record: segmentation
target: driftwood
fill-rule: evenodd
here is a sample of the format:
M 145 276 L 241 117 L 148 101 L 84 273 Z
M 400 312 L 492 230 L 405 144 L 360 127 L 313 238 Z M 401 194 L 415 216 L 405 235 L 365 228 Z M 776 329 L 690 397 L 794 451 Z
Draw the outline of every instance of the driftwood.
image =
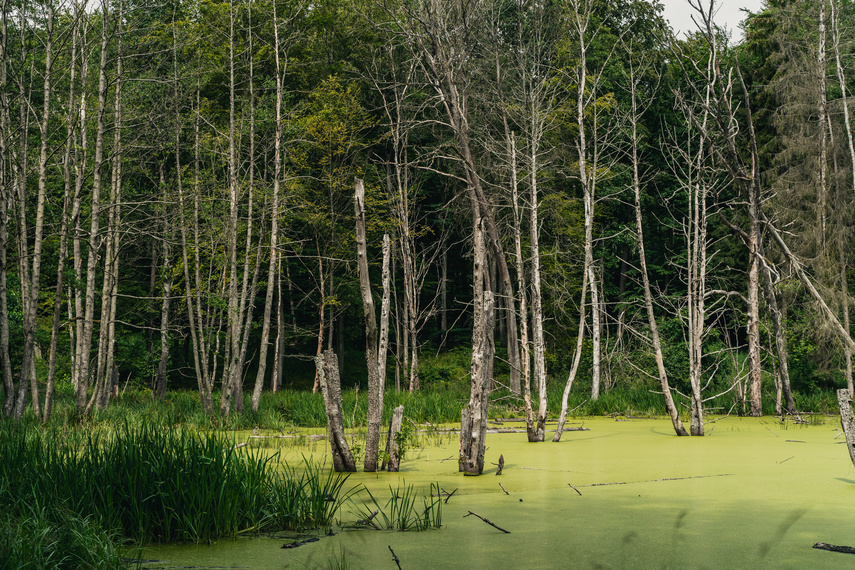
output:
M 305 544 L 319 541 L 319 537 L 312 537 L 302 540 L 297 540 L 290 543 L 284 544 L 281 548 L 286 549 L 296 548 Z
M 462 518 L 466 518 L 469 516 L 475 516 L 480 519 L 484 522 L 493 527 L 503 532 L 503 533 L 510 534 L 510 531 L 502 528 L 485 518 L 478 514 L 468 510 L 468 514 Z
M 569 483 L 568 482 L 568 486 L 569 486 L 581 496 L 582 494 L 576 487 Z
M 323 354 L 316 356 L 315 361 L 320 386 L 322 391 L 327 417 L 329 439 L 333 458 L 335 472 L 356 472 L 355 462 L 346 440 L 343 427 L 340 380 L 336 354 L 331 350 L 326 350 Z
M 400 463 L 401 455 L 397 439 L 398 432 L 400 433 L 402 426 L 404 406 L 399 406 L 394 409 L 387 439 L 387 448 L 386 453 L 387 457 L 383 459 L 382 469 L 391 472 L 398 472 Z
M 500 488 L 501 488 L 506 495 L 510 495 L 508 491 L 505 489 L 501 483 L 499 483 Z
M 851 401 L 852 397 L 848 389 L 839 389 L 837 392 L 838 401 L 840 412 L 841 422 L 851 460 L 855 466 L 855 418 L 851 406 Z
M 840 546 L 819 542 L 813 545 L 813 548 L 835 552 L 850 554 L 855 554 L 855 548 L 848 546 Z
M 389 549 L 393 557 L 393 561 L 396 563 L 398 569 L 401 570 L 400 560 L 399 559 L 394 551 L 391 546 L 392 545 L 388 545 L 388 549 Z

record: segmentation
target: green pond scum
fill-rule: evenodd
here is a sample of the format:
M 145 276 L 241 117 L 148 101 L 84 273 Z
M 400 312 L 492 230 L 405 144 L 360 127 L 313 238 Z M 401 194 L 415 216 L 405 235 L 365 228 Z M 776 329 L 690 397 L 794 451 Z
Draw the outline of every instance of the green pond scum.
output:
M 855 556 L 813 549 L 814 542 L 855 546 L 855 474 L 835 417 L 800 425 L 772 418 L 742 418 L 730 416 L 708 424 L 706 438 L 675 437 L 667 419 L 579 418 L 567 427 L 586 429 L 565 433 L 561 443 L 528 443 L 524 433 L 489 433 L 483 476 L 465 477 L 457 472 L 457 439 L 441 432 L 423 434 L 401 465 L 400 473 L 355 473 L 347 482 L 371 491 L 356 494 L 340 509 L 339 518 L 346 525 L 307 533 L 244 536 L 207 545 L 149 547 L 142 550 L 143 568 L 205 567 L 270 569 L 363 568 L 480 568 L 852 568 Z M 350 523 L 385 504 L 396 489 L 411 488 L 421 498 L 439 490 L 443 500 L 441 527 L 420 532 L 359 529 Z M 305 439 L 306 447 L 291 444 L 278 449 L 281 462 L 297 466 L 305 460 L 330 466 L 327 447 Z M 506 462 L 501 477 L 494 474 L 500 454 Z M 292 548 L 282 546 L 312 537 L 319 538 Z M 520 424 L 505 423 L 493 428 L 521 428 Z M 268 442 L 264 449 L 278 450 Z

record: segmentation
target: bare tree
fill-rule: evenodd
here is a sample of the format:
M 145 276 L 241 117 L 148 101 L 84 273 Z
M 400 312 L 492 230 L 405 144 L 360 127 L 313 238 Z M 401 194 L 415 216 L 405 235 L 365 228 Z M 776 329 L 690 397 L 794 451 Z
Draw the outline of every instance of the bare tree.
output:
M 373 298 L 368 271 L 365 213 L 365 189 L 362 179 L 356 179 L 354 203 L 356 219 L 356 237 L 358 268 L 366 332 L 366 354 L 368 377 L 369 404 L 365 451 L 364 470 L 370 473 L 377 470 L 379 444 L 383 405 L 384 379 L 380 377 L 378 357 L 378 331 Z

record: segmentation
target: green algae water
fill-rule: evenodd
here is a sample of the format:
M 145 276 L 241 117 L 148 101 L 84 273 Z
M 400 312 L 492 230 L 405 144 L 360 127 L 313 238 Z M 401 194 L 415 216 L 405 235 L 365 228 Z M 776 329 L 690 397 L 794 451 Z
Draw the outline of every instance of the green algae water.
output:
M 159 561 L 143 565 L 148 568 L 396 568 L 392 550 L 403 569 L 426 568 L 852 568 L 855 556 L 812 549 L 814 542 L 855 546 L 855 474 L 835 417 L 805 426 L 766 418 L 728 417 L 707 425 L 706 438 L 675 437 L 667 419 L 581 419 L 568 426 L 587 430 L 565 432 L 562 442 L 529 444 L 524 433 L 489 433 L 484 476 L 467 478 L 457 472 L 457 438 L 441 434 L 422 437 L 421 447 L 411 450 L 401 465 L 401 473 L 352 474 L 345 487 L 367 487 L 382 506 L 393 488 L 407 484 L 427 495 L 432 482 L 453 496 L 443 505 L 442 528 L 418 533 L 337 528 L 334 535 L 317 534 L 243 537 L 207 546 L 164 546 L 143 549 L 141 558 Z M 282 460 L 297 466 L 305 457 L 330 464 L 325 440 L 281 448 Z M 345 524 L 357 520 L 356 505 L 345 505 L 339 516 Z M 310 536 L 319 540 L 285 550 L 283 544 Z M 470 515 L 470 510 L 511 533 L 506 534 Z M 495 476 L 495 466 L 501 454 L 506 462 L 502 476 Z M 369 499 L 364 491 L 353 499 L 357 505 Z

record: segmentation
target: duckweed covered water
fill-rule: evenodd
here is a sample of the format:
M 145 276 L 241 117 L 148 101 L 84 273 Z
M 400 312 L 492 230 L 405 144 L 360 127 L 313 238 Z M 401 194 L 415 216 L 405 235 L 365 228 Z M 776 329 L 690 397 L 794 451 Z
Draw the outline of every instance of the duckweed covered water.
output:
M 347 481 L 350 486 L 366 485 L 381 504 L 401 481 L 427 494 L 432 481 L 453 495 L 444 506 L 442 529 L 415 533 L 336 528 L 334 537 L 315 533 L 319 540 L 290 550 L 281 547 L 295 538 L 260 536 L 221 541 L 214 546 L 173 546 L 144 549 L 143 558 L 161 560 L 147 567 L 308 568 L 396 568 L 390 546 L 405 570 L 420 568 L 852 568 L 855 556 L 812 549 L 815 542 L 855 546 L 855 477 L 836 418 L 829 418 L 820 425 L 798 425 L 769 418 L 726 418 L 707 426 L 707 438 L 677 438 L 666 419 L 583 419 L 572 425 L 590 430 L 566 432 L 561 443 L 528 444 L 524 433 L 494 433 L 488 434 L 485 475 L 467 478 L 457 472 L 457 437 L 438 434 L 422 438 L 423 447 L 411 451 L 398 473 L 356 473 Z M 304 455 L 323 463 L 328 448 L 323 441 L 280 450 L 285 460 L 296 465 Z M 506 535 L 467 513 L 471 510 L 509 531 Z M 355 521 L 355 508 L 345 506 L 340 515 L 344 523 Z M 493 475 L 500 453 L 506 464 L 502 476 Z

